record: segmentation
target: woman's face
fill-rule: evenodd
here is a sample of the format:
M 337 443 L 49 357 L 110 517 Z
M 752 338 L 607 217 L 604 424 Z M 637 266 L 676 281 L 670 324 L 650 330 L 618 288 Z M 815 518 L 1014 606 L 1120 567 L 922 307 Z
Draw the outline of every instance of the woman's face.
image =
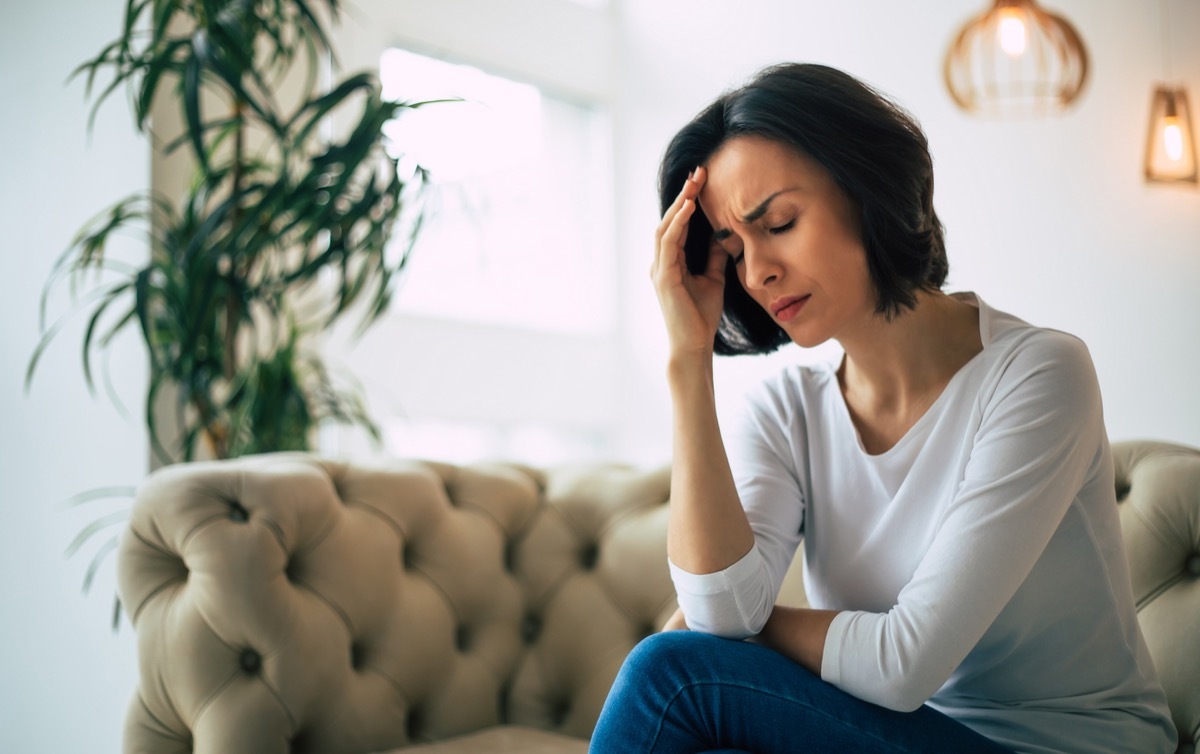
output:
M 856 208 L 825 169 L 813 159 L 785 145 L 764 138 L 745 136 L 728 140 L 707 163 L 707 177 L 699 196 L 700 206 L 714 230 L 713 242 L 736 261 L 738 279 L 753 299 L 769 313 L 795 343 L 810 348 L 831 339 L 840 339 L 875 316 L 876 295 L 868 270 Z

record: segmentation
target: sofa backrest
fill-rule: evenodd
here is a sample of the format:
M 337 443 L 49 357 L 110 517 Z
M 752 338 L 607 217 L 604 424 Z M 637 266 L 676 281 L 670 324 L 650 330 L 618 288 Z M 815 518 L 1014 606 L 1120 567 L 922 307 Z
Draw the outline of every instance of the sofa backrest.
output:
M 453 466 L 409 461 L 373 466 L 325 461 L 296 453 L 168 467 L 142 485 L 119 558 L 121 598 L 138 632 L 141 680 L 126 726 L 126 752 L 371 752 L 454 735 L 501 723 L 517 723 L 587 738 L 624 656 L 676 608 L 665 557 L 668 473 L 606 464 L 542 471 L 510 465 Z

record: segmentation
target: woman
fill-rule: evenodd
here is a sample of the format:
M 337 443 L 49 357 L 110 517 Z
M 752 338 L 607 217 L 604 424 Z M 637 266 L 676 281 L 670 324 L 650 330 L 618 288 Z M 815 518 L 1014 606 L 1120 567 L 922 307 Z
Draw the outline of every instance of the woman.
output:
M 631 653 L 615 683 L 593 736 L 593 752 L 802 751 L 1171 752 L 1176 744 L 1166 702 L 1138 627 L 1116 511 L 1113 471 L 1095 372 L 1086 347 L 1073 336 L 1032 326 L 968 294 L 943 293 L 948 269 L 941 226 L 932 205 L 932 164 L 921 128 L 897 107 L 847 74 L 818 65 L 781 65 L 717 100 L 675 135 L 659 173 L 663 214 L 651 273 L 669 334 L 674 451 L 667 555 L 682 611 L 667 626 L 692 628 L 653 635 Z M 845 349 L 837 365 L 787 368 L 752 393 L 743 423 L 725 436 L 716 423 L 712 354 L 766 353 L 789 341 L 811 348 L 832 338 Z M 780 584 L 802 537 L 805 541 L 805 579 L 812 610 L 774 607 Z

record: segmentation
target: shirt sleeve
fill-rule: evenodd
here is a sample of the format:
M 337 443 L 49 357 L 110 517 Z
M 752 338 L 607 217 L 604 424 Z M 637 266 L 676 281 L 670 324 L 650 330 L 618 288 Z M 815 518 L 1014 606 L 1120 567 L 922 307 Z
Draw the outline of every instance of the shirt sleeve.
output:
M 739 639 L 758 634 L 770 615 L 783 580 L 801 540 L 805 497 L 796 471 L 795 436 L 789 429 L 803 420 L 795 401 L 785 401 L 777 392 L 764 390 L 748 401 L 739 421 L 724 437 L 727 455 L 732 469 L 738 494 L 754 535 L 755 544 L 743 558 L 720 572 L 694 575 L 669 562 L 678 601 L 691 630 Z
M 981 638 L 1030 573 L 1089 476 L 1101 462 L 1106 445 L 1099 388 L 1090 356 L 1082 342 L 1065 334 L 1043 331 L 1016 348 L 990 395 L 980 395 L 980 421 L 961 482 L 926 555 L 888 613 L 845 611 L 835 617 L 827 635 L 821 670 L 823 679 L 859 698 L 896 710 L 913 711 L 930 698 L 946 681 Z

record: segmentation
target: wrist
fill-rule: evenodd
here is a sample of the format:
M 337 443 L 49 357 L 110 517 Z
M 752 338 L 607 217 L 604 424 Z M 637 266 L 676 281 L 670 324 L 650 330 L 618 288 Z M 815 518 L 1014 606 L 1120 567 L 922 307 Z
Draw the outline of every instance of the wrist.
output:
M 819 676 L 821 672 L 826 639 L 830 627 L 838 611 L 776 606 L 758 636 L 759 642 L 792 659 Z
M 678 405 L 682 403 L 690 405 L 697 399 L 715 400 L 715 385 L 711 360 L 707 362 L 687 360 L 678 361 L 672 360 L 669 365 L 667 379 L 669 391 L 674 402 Z
M 674 351 L 669 355 L 667 365 L 667 376 L 669 381 L 691 381 L 698 377 L 708 378 L 710 382 L 713 371 L 713 353 L 711 349 L 705 349 L 696 351 Z

